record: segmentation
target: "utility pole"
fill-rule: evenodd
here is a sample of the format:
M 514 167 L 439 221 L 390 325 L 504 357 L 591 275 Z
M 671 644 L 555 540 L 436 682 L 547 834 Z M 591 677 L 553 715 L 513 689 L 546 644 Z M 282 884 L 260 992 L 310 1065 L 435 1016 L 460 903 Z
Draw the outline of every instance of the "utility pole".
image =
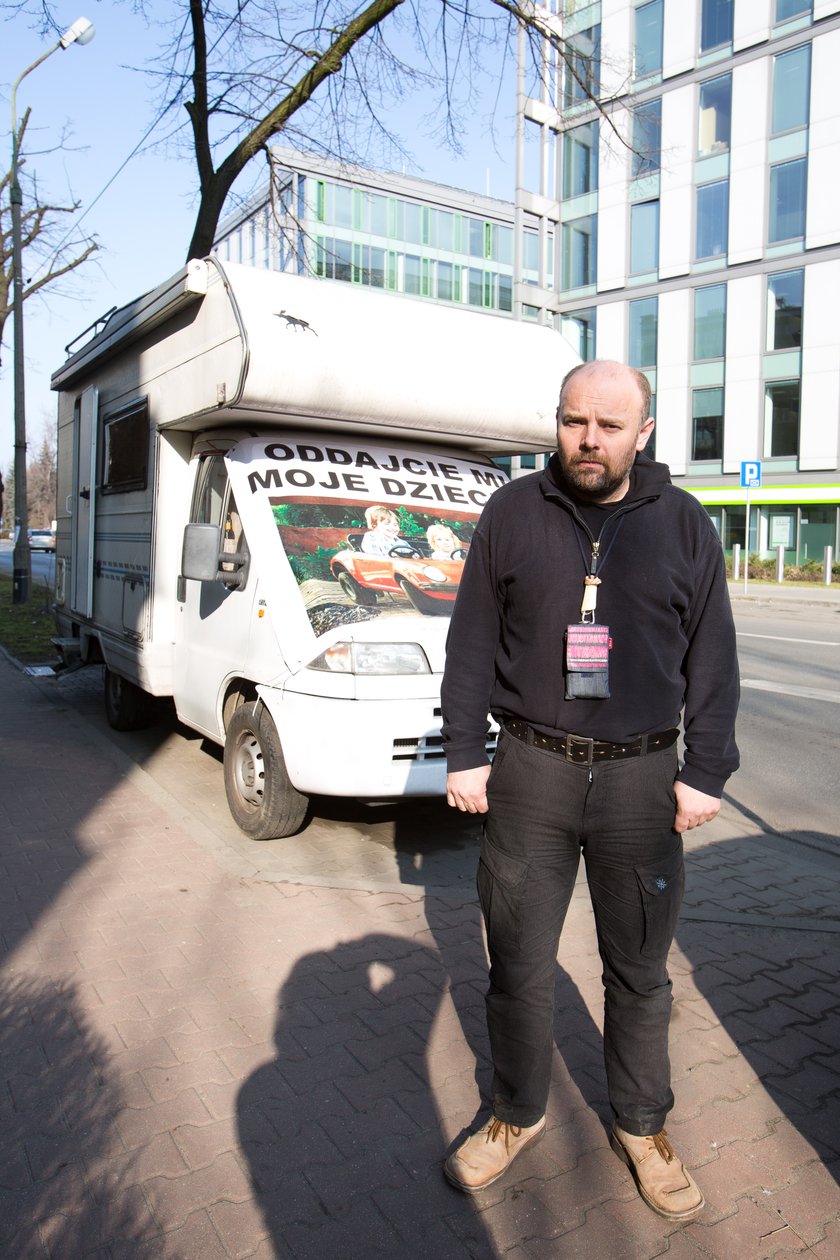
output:
M 11 90 L 12 162 L 10 186 L 10 200 L 12 215 L 13 322 L 14 344 L 13 368 L 14 378 L 14 467 L 15 489 L 15 543 L 13 555 L 13 603 L 26 603 L 29 598 L 31 582 L 31 556 L 28 537 L 25 388 L 24 379 L 23 273 L 22 258 L 22 196 L 19 179 L 18 130 L 16 112 L 16 93 L 23 79 L 56 51 L 76 42 L 83 46 L 93 38 L 95 29 L 92 23 L 82 16 L 64 32 L 57 43 L 47 50 L 18 77 Z

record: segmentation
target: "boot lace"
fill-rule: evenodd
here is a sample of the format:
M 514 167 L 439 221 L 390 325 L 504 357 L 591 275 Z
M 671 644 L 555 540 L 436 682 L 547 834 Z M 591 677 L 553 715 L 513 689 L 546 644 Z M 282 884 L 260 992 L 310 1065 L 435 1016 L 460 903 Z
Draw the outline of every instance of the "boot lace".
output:
M 667 1131 L 663 1129 L 660 1133 L 652 1136 L 652 1140 L 657 1151 L 662 1158 L 669 1164 L 675 1157 L 675 1153 L 668 1140 Z
M 520 1136 L 522 1131 L 521 1127 L 513 1126 L 496 1118 L 495 1117 L 489 1126 L 486 1141 L 491 1142 L 495 1141 L 503 1131 L 503 1136 L 506 1152 L 510 1151 L 510 1139 L 511 1135 L 516 1138 Z

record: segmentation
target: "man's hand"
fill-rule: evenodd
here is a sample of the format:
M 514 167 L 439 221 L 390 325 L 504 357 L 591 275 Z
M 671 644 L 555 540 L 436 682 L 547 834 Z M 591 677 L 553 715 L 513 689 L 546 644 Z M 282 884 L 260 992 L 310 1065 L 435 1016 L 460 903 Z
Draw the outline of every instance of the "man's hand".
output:
M 677 807 L 674 830 L 679 833 L 695 828 L 712 819 L 718 814 L 721 806 L 721 800 L 691 787 L 678 779 L 674 784 Z
M 490 765 L 486 765 L 472 769 L 449 773 L 447 777 L 447 801 L 449 805 L 465 812 L 476 813 L 486 813 L 488 809 L 486 786 L 490 772 Z

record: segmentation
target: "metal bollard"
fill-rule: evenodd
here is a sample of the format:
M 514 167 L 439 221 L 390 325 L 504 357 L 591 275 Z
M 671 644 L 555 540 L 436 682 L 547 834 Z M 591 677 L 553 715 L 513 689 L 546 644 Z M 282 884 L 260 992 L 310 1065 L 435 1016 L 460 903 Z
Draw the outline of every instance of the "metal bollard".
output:
M 740 573 L 741 547 L 740 543 L 734 543 L 732 550 L 732 581 L 739 581 Z
M 824 584 L 829 587 L 832 582 L 833 558 L 833 546 L 827 545 L 824 550 Z
M 777 554 L 776 567 L 776 581 L 780 583 L 784 581 L 784 566 L 785 546 L 780 544 L 776 549 Z

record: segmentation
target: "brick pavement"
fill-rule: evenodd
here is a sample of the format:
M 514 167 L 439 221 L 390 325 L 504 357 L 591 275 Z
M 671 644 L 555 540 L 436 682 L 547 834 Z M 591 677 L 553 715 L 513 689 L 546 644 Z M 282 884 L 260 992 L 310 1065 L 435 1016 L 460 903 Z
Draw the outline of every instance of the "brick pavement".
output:
M 791 1254 L 833 1260 L 840 1256 L 838 1045 L 840 1041 L 840 859 L 831 836 L 807 844 L 768 834 L 730 807 L 688 842 L 688 901 L 672 956 L 675 1002 L 672 1043 L 677 1105 L 669 1128 L 703 1184 L 709 1205 L 698 1222 L 674 1228 L 647 1210 L 608 1145 L 606 1096 L 601 1062 L 599 968 L 584 884 L 573 899 L 558 966 L 557 1046 L 546 1140 L 519 1160 L 514 1175 L 472 1201 L 452 1190 L 440 1176 L 441 1155 L 472 1121 L 489 1080 L 483 1013 L 484 962 L 471 883 L 476 836 L 453 827 L 436 805 L 364 819 L 366 856 L 340 881 L 318 844 L 355 825 L 352 809 L 332 831 L 315 823 L 293 847 L 293 872 L 282 877 L 282 860 L 228 836 L 226 823 L 178 799 L 164 733 L 135 760 L 58 686 L 30 680 L 0 659 L 2 1018 L 0 1022 L 0 1256 L 7 1258 L 177 1260 L 407 1257 L 620 1260 L 762 1260 Z M 425 851 L 417 837 L 418 826 L 441 832 Z M 321 873 L 306 883 L 306 857 Z

